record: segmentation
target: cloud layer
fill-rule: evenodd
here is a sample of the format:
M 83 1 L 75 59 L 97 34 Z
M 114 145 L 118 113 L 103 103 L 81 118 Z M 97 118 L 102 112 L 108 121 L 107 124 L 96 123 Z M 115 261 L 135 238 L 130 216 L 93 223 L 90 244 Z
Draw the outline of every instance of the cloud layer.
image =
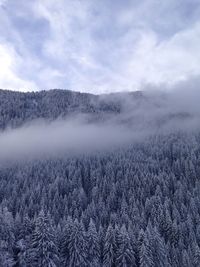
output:
M 60 156 L 66 153 L 72 155 L 75 153 L 89 153 L 98 151 L 103 152 L 123 146 L 132 144 L 136 141 L 143 142 L 146 137 L 157 134 L 167 134 L 178 131 L 188 132 L 193 131 L 199 131 L 200 127 L 200 105 L 199 107 L 200 92 L 191 83 L 187 83 L 186 88 L 182 86 L 174 88 L 171 92 L 163 93 L 156 91 L 152 91 L 144 93 L 138 98 L 130 93 L 105 95 L 101 97 L 107 101 L 120 102 L 121 109 L 120 113 L 115 113 L 111 114 L 105 111 L 98 119 L 94 112 L 82 114 L 77 107 L 77 115 L 70 116 L 52 121 L 39 120 L 30 121 L 17 128 L 7 128 L 0 132 L 0 163 L 7 161 L 19 159 L 23 160 L 43 157 Z
M 7 88 L 17 90 L 35 90 L 55 88 L 64 88 L 95 93 L 118 91 L 137 90 L 148 84 L 156 85 L 161 84 L 172 84 L 200 75 L 200 50 L 199 46 L 200 40 L 200 21 L 199 17 L 200 3 L 196 0 L 176 0 L 162 1 L 146 0 L 138 1 L 132 0 L 119 1 L 105 0 L 101 1 L 93 0 L 56 1 L 51 0 L 17 1 L 0 0 L 0 88 Z

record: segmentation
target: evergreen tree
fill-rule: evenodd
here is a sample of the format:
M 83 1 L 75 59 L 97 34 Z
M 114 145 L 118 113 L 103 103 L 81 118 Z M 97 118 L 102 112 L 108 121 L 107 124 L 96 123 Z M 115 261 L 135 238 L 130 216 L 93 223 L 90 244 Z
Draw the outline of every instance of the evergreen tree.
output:
M 197 244 L 195 248 L 194 261 L 194 265 L 195 267 L 200 266 L 200 249 L 198 245 Z
M 74 267 L 86 267 L 88 266 L 87 255 L 87 238 L 83 224 L 76 219 L 74 222 L 69 238 L 68 248 L 69 250 L 69 265 L 67 266 Z
M 100 242 L 98 234 L 94 223 L 92 219 L 90 219 L 90 223 L 89 224 L 87 236 L 88 248 L 88 258 L 89 266 L 97 267 L 100 266 Z
M 32 266 L 43 267 L 52 267 L 59 266 L 59 263 L 57 253 L 57 248 L 55 242 L 54 232 L 49 218 L 45 215 L 43 209 L 36 220 L 35 229 L 33 233 L 31 244 L 30 260 L 29 261 Z
M 132 267 L 136 266 L 134 252 L 132 247 L 131 244 L 130 238 L 125 225 L 123 225 L 118 232 L 116 238 L 117 247 L 116 254 L 116 266 L 122 267 L 126 267 L 130 266 Z
M 183 250 L 182 253 L 182 266 L 185 267 L 192 266 L 192 265 L 189 258 L 188 254 L 186 250 Z
M 14 250 L 13 252 L 14 244 L 14 239 L 15 239 L 12 227 L 13 221 L 12 215 L 9 213 L 7 208 L 3 208 L 5 209 L 0 210 L 0 266 L 11 267 L 15 263 L 14 258 Z
M 150 245 L 149 240 L 147 236 L 147 234 L 145 231 L 143 240 L 140 250 L 140 267 L 153 267 L 156 265 L 154 265 L 152 249 Z
M 69 244 L 70 236 L 73 230 L 73 221 L 71 217 L 69 215 L 68 217 L 65 224 L 63 232 L 63 236 L 60 237 L 61 246 L 60 244 L 61 250 L 61 255 L 62 261 L 64 266 L 68 266 L 69 262 L 69 256 L 70 258 L 69 251 Z
M 20 239 L 16 244 L 14 252 L 15 252 L 15 263 L 14 267 L 27 267 L 29 263 L 28 261 L 29 257 L 29 251 L 28 249 L 30 244 L 25 241 L 24 239 Z
M 152 232 L 153 236 L 152 235 L 153 241 L 153 249 L 154 259 L 155 267 L 165 267 L 169 266 L 169 264 L 167 256 L 167 249 L 164 241 L 157 230 L 157 228 L 155 227 Z
M 107 230 L 104 243 L 103 254 L 103 266 L 108 267 L 113 267 L 115 263 L 115 259 L 116 257 L 115 253 L 116 247 L 115 232 L 112 226 L 113 225 L 109 225 L 107 229 Z

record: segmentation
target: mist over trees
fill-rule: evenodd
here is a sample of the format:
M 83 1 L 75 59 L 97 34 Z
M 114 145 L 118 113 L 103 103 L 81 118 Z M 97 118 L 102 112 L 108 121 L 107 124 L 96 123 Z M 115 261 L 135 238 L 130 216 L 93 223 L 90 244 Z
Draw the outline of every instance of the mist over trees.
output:
M 157 267 L 174 266 L 179 267 L 200 266 L 200 134 L 197 126 L 188 131 L 189 126 L 194 125 L 187 122 L 191 119 L 196 123 L 199 114 L 181 108 L 170 110 L 170 117 L 168 112 L 161 112 L 162 121 L 156 119 L 154 126 L 167 125 L 162 132 L 147 135 L 142 139 L 120 148 L 92 153 L 86 153 L 31 160 L 17 162 L 6 162 L 0 161 L 0 266 L 32 267 L 59 266 L 124 267 Z M 72 113 L 92 113 L 91 122 L 110 121 L 110 115 L 114 116 L 111 122 L 129 124 L 136 119 L 126 103 L 126 113 L 124 107 L 119 100 L 122 96 L 103 97 L 55 90 L 56 91 L 23 94 L 4 91 L 0 91 L 0 127 L 2 133 L 6 133 L 8 128 L 14 128 L 21 127 L 24 123 L 35 119 L 41 118 L 51 121 L 61 116 L 65 117 Z M 146 103 L 145 107 L 152 107 L 150 100 L 140 93 L 136 93 L 133 97 L 132 107 L 135 102 L 135 111 L 140 109 L 140 103 Z M 183 122 L 184 127 L 175 130 L 163 131 L 173 124 Z M 153 118 L 154 111 L 150 110 L 151 116 L 145 118 L 141 128 L 145 128 L 147 118 Z M 166 111 L 166 108 L 156 106 L 155 110 Z

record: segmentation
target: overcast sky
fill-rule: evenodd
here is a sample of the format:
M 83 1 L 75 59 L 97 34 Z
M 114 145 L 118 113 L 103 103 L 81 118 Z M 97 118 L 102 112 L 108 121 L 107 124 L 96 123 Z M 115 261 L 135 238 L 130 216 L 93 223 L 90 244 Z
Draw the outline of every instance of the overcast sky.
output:
M 145 85 L 173 84 L 185 80 L 189 80 L 192 76 L 199 77 L 200 71 L 200 0 L 103 0 L 0 0 L 0 88 L 4 88 L 23 91 L 60 88 L 97 93 L 116 91 L 139 90 Z

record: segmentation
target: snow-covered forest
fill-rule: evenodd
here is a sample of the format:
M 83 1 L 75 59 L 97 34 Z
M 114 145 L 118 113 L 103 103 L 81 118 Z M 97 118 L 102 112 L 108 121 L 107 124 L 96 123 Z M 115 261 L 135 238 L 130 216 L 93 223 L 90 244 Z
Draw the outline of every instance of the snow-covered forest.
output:
M 197 127 L 193 127 L 197 122 L 196 118 L 198 114 L 173 104 L 174 109 L 167 105 L 163 108 L 165 102 L 153 101 L 139 93 L 128 94 L 124 102 L 124 96 L 109 95 L 107 98 L 93 95 L 54 90 L 48 92 L 30 93 L 21 93 L 5 91 L 0 91 L 0 124 L 1 134 L 7 133 L 8 129 L 16 129 L 28 122 L 41 118 L 49 122 L 59 118 L 65 118 L 70 115 L 79 113 L 90 115 L 89 123 L 101 123 L 105 121 L 119 123 L 127 125 L 134 125 L 131 132 L 142 116 L 143 123 L 139 129 L 150 133 L 139 139 L 114 149 L 89 153 L 76 153 L 70 155 L 11 162 L 0 161 L 0 266 L 5 267 L 48 267 L 52 266 L 65 267 L 171 267 L 200 267 L 200 133 Z M 172 128 L 177 124 L 185 127 Z M 144 114 L 145 107 L 151 108 Z M 187 122 L 195 117 L 193 123 Z M 170 127 L 169 131 L 165 130 Z

